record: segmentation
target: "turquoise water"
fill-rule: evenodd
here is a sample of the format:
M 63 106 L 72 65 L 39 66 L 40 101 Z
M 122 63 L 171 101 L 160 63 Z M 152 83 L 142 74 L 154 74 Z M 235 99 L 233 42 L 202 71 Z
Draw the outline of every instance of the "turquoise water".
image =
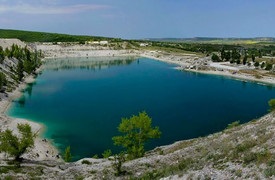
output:
M 175 70 L 173 65 L 145 58 L 117 60 L 100 58 L 84 59 L 59 59 L 46 62 L 43 72 L 37 78 L 35 83 L 28 86 L 22 97 L 13 103 L 7 114 L 11 116 L 28 119 L 45 124 L 46 128 L 43 136 L 53 140 L 55 145 L 62 151 L 70 144 L 74 160 L 84 157 L 90 157 L 96 154 L 100 154 L 107 149 L 112 149 L 114 153 L 120 150 L 114 146 L 111 137 L 118 135 L 117 127 L 121 121 L 121 117 L 128 117 L 144 110 L 153 118 L 153 125 L 159 126 L 162 133 L 161 138 L 147 143 L 146 148 L 151 149 L 157 146 L 169 144 L 179 140 L 203 136 L 224 129 L 229 123 L 239 120 L 243 123 L 266 114 L 268 107 L 267 101 L 275 96 L 275 87 L 262 86 L 255 83 L 244 82 L 217 76 L 192 73 Z

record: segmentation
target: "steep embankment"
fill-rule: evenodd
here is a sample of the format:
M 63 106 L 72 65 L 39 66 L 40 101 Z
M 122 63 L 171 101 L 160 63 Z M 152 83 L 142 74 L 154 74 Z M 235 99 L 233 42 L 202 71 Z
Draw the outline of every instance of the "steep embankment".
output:
M 13 100 L 19 97 L 26 86 L 26 84 L 34 82 L 34 77 L 39 69 L 35 69 L 39 66 L 33 66 L 33 64 L 40 62 L 31 48 L 21 41 L 17 39 L 0 39 L 0 46 L 5 48 L 4 50 L 4 59 L 1 59 L 0 66 L 0 70 L 1 76 L 5 76 L 5 81 L 3 84 L 3 79 L 1 79 L 0 96 L 0 131 L 5 131 L 3 130 L 9 129 L 16 133 L 17 133 L 17 123 L 29 123 L 35 133 L 39 133 L 44 128 L 39 124 L 20 119 L 13 119 L 5 115 L 5 112 Z M 53 159 L 58 160 L 56 156 L 58 153 L 56 149 L 48 142 L 42 141 L 38 136 L 35 140 L 35 147 L 27 154 L 24 157 L 28 159 L 45 160 Z M 0 164 L 4 163 L 6 162 L 2 161 L 6 157 L 4 153 L 0 153 Z M 21 66 L 18 65 L 21 63 Z
M 206 179 L 210 178 L 219 179 L 239 179 L 258 178 L 262 179 L 270 177 L 274 177 L 275 171 L 275 148 L 274 144 L 275 138 L 274 134 L 275 126 L 274 112 L 257 120 L 232 128 L 223 131 L 209 136 L 195 139 L 177 142 L 171 145 L 159 147 L 149 152 L 142 158 L 126 162 L 121 166 L 125 173 L 124 175 L 116 176 L 113 166 L 114 161 L 106 159 L 97 159 L 87 158 L 74 163 L 58 163 L 55 161 L 31 161 L 25 160 L 21 168 L 15 169 L 9 166 L 2 166 L 0 171 L 9 173 L 2 173 L 1 177 L 11 176 L 18 178 L 28 178 L 35 177 L 45 179 L 75 179 L 79 178 L 98 179 L 127 179 L 131 178 L 144 179 L 158 179 L 163 177 L 167 177 L 175 179 L 198 178 Z

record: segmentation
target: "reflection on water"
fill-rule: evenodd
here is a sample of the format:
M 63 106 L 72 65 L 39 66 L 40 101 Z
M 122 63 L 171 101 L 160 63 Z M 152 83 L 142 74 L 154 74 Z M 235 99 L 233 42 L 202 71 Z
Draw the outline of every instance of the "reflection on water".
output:
M 20 107 L 24 107 L 25 106 L 26 100 L 25 95 L 22 95 L 17 101 L 20 106 Z
M 31 82 L 33 83 L 28 83 L 28 84 L 25 90 L 24 91 L 25 93 L 26 91 L 29 96 L 33 95 L 32 94 L 32 91 L 33 87 L 36 83 L 37 82 Z
M 56 70 L 54 71 L 62 70 L 66 70 L 78 68 L 83 69 L 100 70 L 106 68 L 110 68 L 108 67 L 112 66 L 129 65 L 138 58 L 132 57 L 119 57 L 119 59 L 116 57 L 107 57 L 109 58 L 103 57 L 105 58 L 99 57 L 96 57 L 92 58 L 80 58 L 76 59 L 76 58 L 56 59 L 47 60 L 44 65 L 45 70 Z

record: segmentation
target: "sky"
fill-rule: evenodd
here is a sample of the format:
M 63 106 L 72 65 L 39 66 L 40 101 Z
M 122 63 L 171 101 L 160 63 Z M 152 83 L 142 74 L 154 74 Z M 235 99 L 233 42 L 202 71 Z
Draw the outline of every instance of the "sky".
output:
M 74 0 L 0 0 L 0 29 L 12 29 L 51 32 L 81 35 L 90 35 L 121 38 L 128 39 L 160 38 L 181 38 L 204 37 L 275 37 L 275 0 Z

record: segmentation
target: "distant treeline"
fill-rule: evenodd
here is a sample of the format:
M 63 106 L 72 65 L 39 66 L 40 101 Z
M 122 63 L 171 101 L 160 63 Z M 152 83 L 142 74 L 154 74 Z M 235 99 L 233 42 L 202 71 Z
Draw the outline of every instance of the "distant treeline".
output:
M 95 36 L 88 36 L 72 35 L 64 34 L 52 33 L 40 32 L 36 32 L 17 30 L 8 30 L 0 29 L 0 38 L 14 38 L 22 40 L 20 41 L 31 42 L 74 42 L 85 43 L 85 41 L 99 41 L 106 40 L 115 42 L 120 41 L 121 41 L 121 39 L 115 38 L 99 37 Z
M 152 42 L 152 46 L 158 47 L 162 47 L 176 49 L 188 51 L 193 52 L 208 54 L 209 55 L 214 52 L 220 52 L 222 49 L 230 51 L 237 50 L 242 53 L 247 52 L 251 55 L 253 54 L 256 56 L 267 56 L 265 55 L 271 56 L 275 56 L 275 45 L 244 45 L 224 44 L 216 44 L 196 43 L 179 43 L 159 42 Z

